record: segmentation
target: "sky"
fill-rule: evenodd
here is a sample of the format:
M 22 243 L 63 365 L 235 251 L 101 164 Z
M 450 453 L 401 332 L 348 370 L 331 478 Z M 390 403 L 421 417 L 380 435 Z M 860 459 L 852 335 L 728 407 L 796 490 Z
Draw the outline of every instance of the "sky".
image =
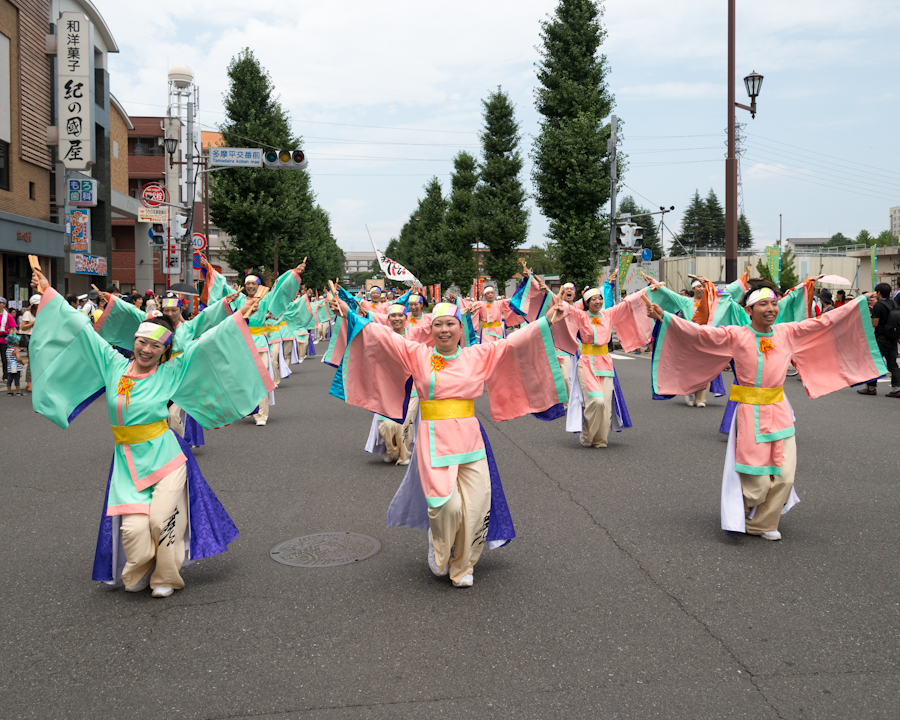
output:
M 523 184 L 532 192 L 530 151 L 541 120 L 534 107 L 541 24 L 557 7 L 555 0 L 457 0 L 451 3 L 392 0 L 291 1 L 279 0 L 156 0 L 151 7 L 133 0 L 95 0 L 121 50 L 110 58 L 110 89 L 132 116 L 165 114 L 168 68 L 179 63 L 192 67 L 200 93 L 200 123 L 211 131 L 224 121 L 222 98 L 228 86 L 227 63 L 245 47 L 251 48 L 269 74 L 308 156 L 313 189 L 331 219 L 333 233 L 344 251 L 371 250 L 366 224 L 381 249 L 398 233 L 435 175 L 449 194 L 453 155 L 462 150 L 478 155 L 483 100 L 500 85 L 515 105 L 522 138 Z M 746 124 L 741 173 L 744 206 L 758 248 L 778 240 L 781 215 L 784 237 L 856 236 L 863 228 L 876 235 L 889 227 L 889 207 L 900 204 L 900 84 L 900 4 L 893 0 L 737 0 L 737 101 L 749 104 L 741 79 L 753 70 L 764 76 L 756 119 L 738 109 L 737 122 Z M 606 0 L 602 22 L 607 34 L 601 49 L 610 63 L 608 81 L 628 158 L 619 198 L 629 194 L 647 208 L 676 206 L 665 224 L 677 233 L 683 212 L 696 190 L 704 197 L 712 188 L 724 206 L 727 105 L 727 3 L 723 0 Z M 547 223 L 532 201 L 527 247 L 546 242 Z

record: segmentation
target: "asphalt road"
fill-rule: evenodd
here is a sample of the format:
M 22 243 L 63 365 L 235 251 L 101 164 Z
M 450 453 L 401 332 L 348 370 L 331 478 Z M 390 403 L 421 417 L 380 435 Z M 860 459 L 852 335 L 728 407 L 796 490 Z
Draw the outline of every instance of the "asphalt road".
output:
M 726 534 L 719 529 L 719 491 L 725 440 L 717 432 L 725 400 L 713 400 L 705 410 L 650 399 L 646 357 L 616 361 L 635 427 L 614 437 L 606 450 L 584 449 L 559 421 L 549 424 L 529 417 L 492 424 L 486 397 L 476 403 L 497 458 L 518 535 L 508 548 L 484 552 L 471 590 L 459 590 L 428 572 L 424 533 L 385 526 L 385 512 L 403 472 L 362 451 L 372 416 L 326 395 L 334 371 L 316 361 L 306 361 L 278 391 L 268 427 L 245 421 L 210 433 L 197 458 L 206 477 L 242 532 L 228 553 L 186 567 L 186 589 L 163 601 L 90 582 L 92 558 L 112 444 L 103 404 L 97 402 L 65 432 L 31 411 L 29 399 L 0 397 L 0 426 L 4 440 L 0 511 L 4 561 L 0 581 L 0 717 L 7 718 L 440 718 L 865 718 L 897 718 L 900 693 L 900 582 L 898 578 L 898 400 L 859 396 L 851 388 L 813 402 L 794 378 L 786 387 L 797 416 L 799 505 L 782 520 L 782 542 Z M 271 561 L 268 551 L 283 540 L 322 531 L 353 531 L 378 537 L 383 550 L 363 563 L 325 569 L 293 568 Z

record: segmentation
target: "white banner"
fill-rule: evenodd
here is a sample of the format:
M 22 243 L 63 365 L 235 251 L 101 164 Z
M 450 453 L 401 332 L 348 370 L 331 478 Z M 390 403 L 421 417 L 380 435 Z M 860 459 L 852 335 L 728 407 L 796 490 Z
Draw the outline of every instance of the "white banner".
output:
M 370 237 L 371 242 L 382 271 L 387 279 L 394 280 L 405 284 L 410 287 L 414 287 L 420 285 L 418 279 L 408 270 L 400 264 L 386 257 L 376 246 L 373 239 Z
M 67 169 L 86 170 L 92 163 L 91 132 L 93 128 L 92 108 L 94 101 L 92 90 L 91 63 L 93 56 L 93 46 L 91 24 L 86 16 L 77 12 L 62 12 L 57 23 L 57 79 L 59 158 Z

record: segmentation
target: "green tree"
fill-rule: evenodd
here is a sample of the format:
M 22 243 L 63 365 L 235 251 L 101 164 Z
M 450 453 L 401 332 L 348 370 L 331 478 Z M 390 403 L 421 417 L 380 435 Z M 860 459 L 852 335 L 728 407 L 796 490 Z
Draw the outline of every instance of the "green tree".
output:
M 446 288 L 451 282 L 451 269 L 453 257 L 447 250 L 445 243 L 445 218 L 448 202 L 443 198 L 441 185 L 437 177 L 433 177 L 425 187 L 425 197 L 420 201 L 416 216 L 416 239 L 413 254 L 413 267 L 407 266 L 424 285 L 440 283 Z
M 248 268 L 262 273 L 274 266 L 274 239 L 278 237 L 280 267 L 288 267 L 299 255 L 299 261 L 305 255 L 316 257 L 315 246 L 326 239 L 322 234 L 327 228 L 327 217 L 317 213 L 308 173 L 304 171 L 276 172 L 260 168 L 238 168 L 225 170 L 210 176 L 210 209 L 212 220 L 232 237 L 225 256 L 229 265 L 240 270 Z M 292 134 L 289 118 L 276 97 L 270 76 L 261 66 L 251 50 L 245 48 L 228 65 L 229 87 L 224 99 L 226 122 L 220 126 L 226 145 L 240 147 L 300 148 L 300 139 Z
M 875 244 L 880 247 L 884 247 L 898 244 L 897 240 L 890 230 L 883 230 L 875 239 Z
M 609 125 L 603 123 L 612 110 L 614 100 L 607 86 L 608 63 L 605 56 L 597 53 L 607 34 L 601 24 L 602 6 L 593 0 L 560 0 L 551 19 L 541 22 L 540 60 L 537 71 L 536 108 L 542 117 L 539 132 L 532 147 L 534 196 L 537 205 L 550 222 L 548 237 L 559 249 L 561 276 L 581 287 L 595 283 L 599 262 L 609 256 L 609 235 L 604 229 L 602 207 L 609 200 L 610 182 L 607 143 L 610 133 Z
M 874 243 L 875 239 L 867 230 L 863 229 L 859 233 L 856 237 L 855 242 L 858 244 L 863 244 L 867 247 L 871 247 Z
M 853 240 L 845 236 L 840 232 L 833 235 L 822 247 L 839 247 L 853 244 Z
M 533 245 L 529 248 L 530 252 L 527 257 L 527 262 L 528 268 L 538 275 L 557 274 L 557 259 L 552 245 L 548 243 L 543 246 Z
M 678 239 L 681 243 L 673 242 L 671 253 L 674 256 L 686 255 L 699 247 L 703 247 L 708 237 L 708 205 L 699 197 L 699 192 L 695 189 L 695 193 L 686 209 L 682 218 L 681 231 Z
M 280 270 L 296 266 L 307 257 L 307 267 L 303 274 L 302 280 L 307 287 L 322 288 L 327 287 L 328 280 L 342 277 L 344 270 L 344 254 L 332 234 L 329 214 L 317 204 L 302 218 L 299 227 L 287 236 L 288 244 L 283 255 L 279 244 Z
M 725 213 L 713 189 L 711 189 L 705 199 L 706 211 L 706 224 L 702 233 L 703 243 L 702 247 L 718 249 L 725 249 Z
M 658 230 L 652 216 L 645 215 L 642 217 L 637 217 L 633 221 L 643 229 L 643 247 L 651 250 L 652 254 L 652 260 L 658 260 L 662 256 L 662 252 Z M 640 215 L 644 213 L 650 212 L 650 210 L 642 207 L 629 195 L 622 199 L 618 205 L 619 217 L 626 214 L 635 215 Z
M 792 249 L 789 248 L 783 252 L 781 260 L 780 291 L 783 293 L 789 289 L 796 286 L 800 281 L 796 273 L 795 260 L 795 256 Z M 764 260 L 758 260 L 756 268 L 758 277 L 770 280 L 773 279 Z
M 476 265 L 473 248 L 478 236 L 478 211 L 475 192 L 478 181 L 477 162 L 475 157 L 462 150 L 454 157 L 454 171 L 451 177 L 451 191 L 445 221 L 445 232 L 444 245 L 452 260 L 451 275 L 453 282 L 464 295 L 472 285 L 476 275 Z
M 738 221 L 738 249 L 748 250 L 752 248 L 753 244 L 753 238 L 750 225 L 744 213 L 740 213 Z
M 480 167 L 480 179 L 476 192 L 478 223 L 478 235 L 481 241 L 491 251 L 484 256 L 485 271 L 502 287 L 516 272 L 518 254 L 516 250 L 524 241 L 527 235 L 529 210 L 525 207 L 526 194 L 519 176 L 523 163 L 518 147 L 520 140 L 519 129 L 509 97 L 498 87 L 497 91 L 490 94 L 483 104 L 484 129 L 480 134 L 483 155 Z

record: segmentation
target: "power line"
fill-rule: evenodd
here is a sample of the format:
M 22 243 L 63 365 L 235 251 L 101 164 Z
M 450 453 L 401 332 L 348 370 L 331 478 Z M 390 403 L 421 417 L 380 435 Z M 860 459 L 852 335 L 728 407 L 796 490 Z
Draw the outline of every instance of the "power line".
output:
M 895 172 L 886 170 L 882 168 L 844 159 L 837 156 L 830 155 L 816 151 L 811 150 L 760 135 L 751 135 L 754 137 L 772 142 L 809 153 L 833 159 L 838 160 L 843 164 L 849 164 L 858 165 L 865 168 L 877 170 L 891 174 L 900 174 Z
M 838 175 L 827 173 L 820 170 L 813 170 L 793 164 L 790 160 L 786 161 L 783 158 L 770 156 L 765 150 L 760 151 L 758 148 L 753 150 L 756 156 L 763 158 L 763 163 L 767 160 L 776 162 L 788 169 L 793 168 L 800 170 L 807 170 L 811 173 L 815 174 L 823 179 L 835 182 L 843 182 L 847 180 L 847 177 L 858 177 L 850 174 Z M 863 179 L 854 180 L 855 184 L 868 187 L 875 193 L 889 194 L 892 188 L 888 183 L 878 184 L 874 182 Z M 900 193 L 900 185 L 894 185 L 893 188 Z
M 757 145 L 761 150 L 776 153 L 781 153 L 790 157 L 795 158 L 809 164 L 825 168 L 829 170 L 838 170 L 843 175 L 851 175 L 868 178 L 877 177 L 881 177 L 894 182 L 900 181 L 900 173 L 892 173 L 891 171 L 875 172 L 868 172 L 864 175 L 858 175 L 849 171 L 844 163 L 839 163 L 820 160 L 815 160 L 803 154 L 780 148 L 771 146 L 764 142 Z M 853 168 L 858 172 L 864 172 Z M 753 142 L 756 145 L 758 141 Z
M 878 193 L 864 192 L 860 192 L 843 187 L 843 188 L 815 181 L 805 178 L 799 177 L 795 174 L 780 173 L 768 166 L 766 166 L 765 171 L 776 175 L 780 175 L 789 178 L 817 185 L 831 189 L 860 195 L 871 198 Z M 888 196 L 883 198 L 887 200 L 891 200 Z M 758 162 L 767 163 L 762 160 L 758 160 Z M 752 160 L 754 158 L 748 158 Z

